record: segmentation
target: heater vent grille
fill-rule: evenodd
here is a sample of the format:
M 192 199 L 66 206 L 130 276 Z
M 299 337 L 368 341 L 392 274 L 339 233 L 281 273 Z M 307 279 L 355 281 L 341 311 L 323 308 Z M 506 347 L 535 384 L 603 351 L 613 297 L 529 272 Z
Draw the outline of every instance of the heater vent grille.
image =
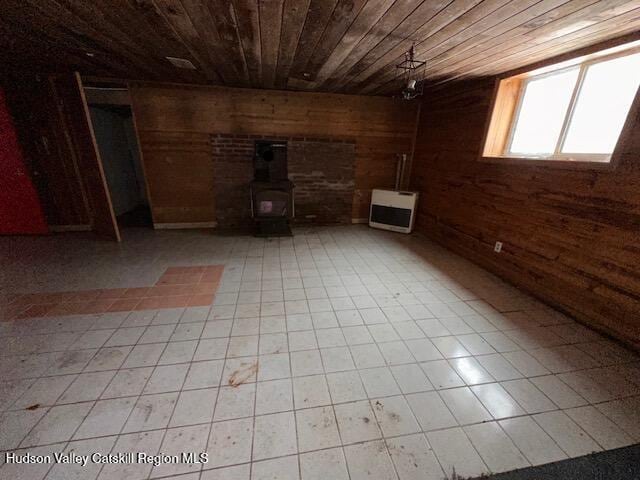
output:
M 380 205 L 371 205 L 371 221 L 375 223 L 385 224 L 387 225 L 407 228 L 410 226 L 412 211 L 411 209 L 389 207 Z

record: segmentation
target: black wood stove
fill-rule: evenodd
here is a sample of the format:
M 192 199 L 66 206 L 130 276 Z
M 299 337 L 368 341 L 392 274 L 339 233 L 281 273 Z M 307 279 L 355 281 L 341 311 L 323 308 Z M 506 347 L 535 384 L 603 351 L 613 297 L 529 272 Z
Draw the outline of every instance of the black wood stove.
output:
M 292 236 L 289 224 L 289 220 L 293 218 L 295 213 L 294 206 L 294 185 L 288 178 L 287 153 L 287 143 L 279 141 L 256 141 L 254 159 L 254 178 L 250 185 L 252 216 L 254 220 L 256 229 L 256 236 Z

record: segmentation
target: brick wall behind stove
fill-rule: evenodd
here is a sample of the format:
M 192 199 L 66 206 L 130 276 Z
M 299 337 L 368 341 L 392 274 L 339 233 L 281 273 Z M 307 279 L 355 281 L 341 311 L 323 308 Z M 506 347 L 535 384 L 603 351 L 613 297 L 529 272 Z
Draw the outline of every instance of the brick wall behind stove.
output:
M 356 154 L 356 144 L 352 141 L 313 139 L 299 140 L 293 139 L 288 146 L 288 165 L 289 177 L 295 184 L 295 195 L 296 223 L 351 223 L 354 191 L 354 170 Z
M 243 227 L 249 225 L 251 218 L 249 191 L 249 183 L 253 176 L 253 163 L 254 141 L 260 139 L 283 140 L 288 142 L 288 165 L 289 177 L 296 186 L 295 191 L 296 223 L 351 223 L 355 180 L 354 175 L 356 152 L 356 145 L 354 141 L 316 138 L 295 138 L 268 136 L 234 135 L 217 134 L 211 137 L 214 172 L 214 188 L 217 222 L 220 227 Z
M 216 218 L 219 227 L 231 227 L 246 226 L 251 217 L 249 190 L 249 182 L 253 176 L 253 165 L 254 139 L 245 136 L 221 135 L 212 135 L 212 153 L 214 169 L 213 173 Z

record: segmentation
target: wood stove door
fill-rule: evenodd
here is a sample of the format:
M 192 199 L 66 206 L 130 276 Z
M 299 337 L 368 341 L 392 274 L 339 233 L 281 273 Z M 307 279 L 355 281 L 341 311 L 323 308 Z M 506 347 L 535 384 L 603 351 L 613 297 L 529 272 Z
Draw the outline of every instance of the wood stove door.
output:
M 289 194 L 290 193 L 278 190 L 263 190 L 255 193 L 256 205 L 256 210 L 255 215 L 260 218 L 271 217 L 287 217 L 288 215 Z

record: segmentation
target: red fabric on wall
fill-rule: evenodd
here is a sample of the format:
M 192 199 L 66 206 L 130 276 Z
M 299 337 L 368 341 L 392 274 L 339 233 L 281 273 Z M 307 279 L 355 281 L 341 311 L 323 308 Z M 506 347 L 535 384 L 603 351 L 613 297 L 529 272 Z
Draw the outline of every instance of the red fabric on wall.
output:
M 47 233 L 48 229 L 37 193 L 28 174 L 17 139 L 16 132 L 5 101 L 4 92 L 0 88 L 0 234 L 40 234 Z

